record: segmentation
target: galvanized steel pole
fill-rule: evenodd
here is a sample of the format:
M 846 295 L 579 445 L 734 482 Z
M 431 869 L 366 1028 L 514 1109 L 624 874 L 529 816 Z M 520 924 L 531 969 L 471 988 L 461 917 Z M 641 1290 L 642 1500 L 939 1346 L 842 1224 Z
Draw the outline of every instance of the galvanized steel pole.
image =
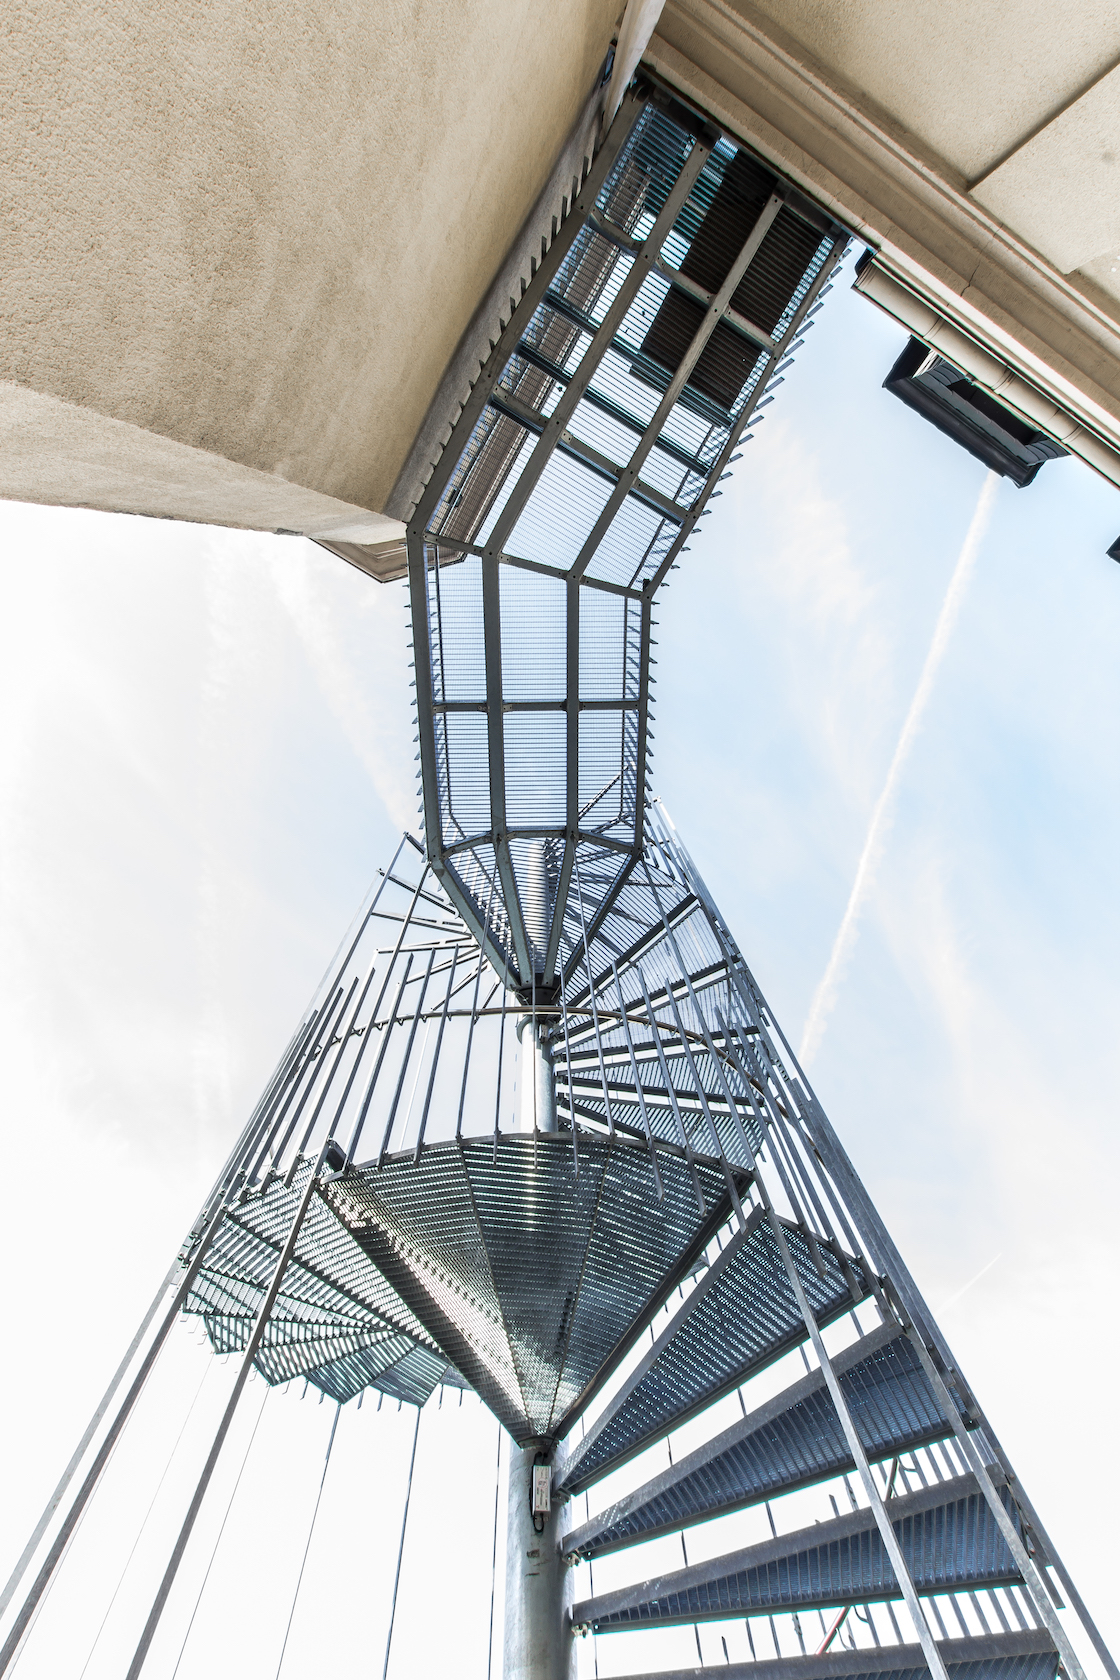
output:
M 556 1104 L 555 1074 L 551 1050 L 546 1039 L 547 1026 L 551 1025 L 552 1017 L 527 1014 L 518 1019 L 517 1031 L 521 1046 L 519 1130 L 524 1133 L 555 1133 L 558 1128 Z
M 565 1507 L 554 1503 L 549 1514 L 534 1519 L 532 1508 L 533 1467 L 542 1454 L 532 1445 L 521 1449 L 512 1443 L 507 1458 L 507 1536 L 506 1581 L 503 1644 L 503 1680 L 568 1680 L 574 1669 L 571 1628 L 567 1600 L 571 1573 L 561 1555 Z

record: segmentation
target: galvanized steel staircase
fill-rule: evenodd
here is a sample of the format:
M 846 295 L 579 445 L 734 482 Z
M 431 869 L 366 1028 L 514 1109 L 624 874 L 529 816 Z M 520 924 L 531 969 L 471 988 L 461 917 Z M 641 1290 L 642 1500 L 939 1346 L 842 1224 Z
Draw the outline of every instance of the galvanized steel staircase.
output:
M 565 1551 L 589 1559 L 849 1472 L 855 1467 L 821 1371 L 804 1377 L 770 1401 L 568 1535 Z M 900 1455 L 951 1433 L 909 1342 L 900 1327 L 883 1325 L 848 1348 L 834 1362 L 870 1459 Z

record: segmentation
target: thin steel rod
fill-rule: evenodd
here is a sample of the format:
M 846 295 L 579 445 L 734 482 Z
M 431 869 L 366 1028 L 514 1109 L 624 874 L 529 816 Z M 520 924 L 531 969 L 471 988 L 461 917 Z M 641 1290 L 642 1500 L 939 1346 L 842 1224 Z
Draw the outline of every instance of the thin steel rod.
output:
M 671 1079 L 659 1031 L 656 1024 L 647 986 L 640 965 L 635 963 L 635 971 L 639 981 L 663 1080 L 689 1167 L 701 1215 L 705 1216 L 707 1211 L 691 1142 L 684 1124 L 676 1092 Z
M 248 1173 L 249 1181 L 256 1181 L 266 1160 L 271 1152 L 273 1163 L 282 1152 L 295 1122 L 290 1122 L 279 1145 L 274 1147 L 276 1137 L 284 1121 L 289 1106 L 299 1092 L 300 1084 L 307 1070 L 315 1061 L 325 1033 L 331 1030 L 337 1006 L 342 995 L 342 988 L 340 984 L 331 995 L 329 1003 L 321 1010 L 316 1020 L 314 1038 L 305 1045 L 301 1065 L 280 1108 L 261 1142 L 256 1157 Z
M 498 1518 L 500 1483 L 500 1469 L 502 1434 L 502 1425 L 498 1423 L 495 1480 L 495 1496 L 492 1553 L 490 1606 L 488 1645 L 487 1680 L 491 1680 L 493 1649 L 496 1578 L 496 1561 L 498 1530 Z
M 264 1396 L 243 1455 L 241 1464 L 227 1503 L 206 1570 L 197 1595 L 190 1619 L 185 1632 L 171 1680 L 175 1680 L 215 1561 L 225 1530 L 259 1427 L 270 1394 L 273 1390 L 266 1383 Z
M 411 1494 L 413 1475 L 421 1416 L 421 1407 L 417 1406 L 415 1430 L 412 1445 L 397 1561 L 386 1642 L 383 1670 L 383 1680 L 387 1680 L 402 1564 Z
M 262 1340 L 319 1179 L 322 1163 L 321 1154 L 309 1171 L 306 1183 L 243 1356 L 233 1388 L 151 1609 L 126 1676 L 126 1680 L 138 1680 L 227 1435 L 238 1403 Z
M 651 587 L 643 598 L 640 611 L 638 662 L 637 740 L 635 744 L 634 821 L 634 842 L 636 850 L 643 845 L 649 742 L 649 727 L 653 593 Z M 631 610 L 626 602 L 627 613 Z
M 816 1654 L 820 1656 L 826 1653 L 849 1613 L 852 1608 L 852 1605 L 846 1605 L 840 1611 L 826 1635 Z
M 278 1680 L 282 1669 L 308 1557 L 314 1533 L 342 1406 L 341 1400 L 336 1405 L 336 1412 L 331 1427 L 322 1474 L 299 1572 L 276 1673 L 276 1680 Z
M 724 1177 L 737 1218 L 741 1227 L 745 1227 L 747 1218 L 709 1105 L 706 1092 L 686 1034 L 681 1023 L 675 997 L 670 989 L 669 1002 L 675 1020 L 686 1062 L 690 1070 L 702 1111 L 707 1123 L 715 1151 L 720 1161 Z
M 464 1060 L 456 1127 L 456 1139 L 461 1136 L 467 1082 L 473 1044 L 474 1032 L 478 1017 L 478 1003 L 482 974 L 486 963 L 485 952 L 479 948 L 478 965 L 475 977 L 475 987 L 470 1016 L 470 1022 Z M 494 877 L 491 877 L 489 896 L 485 921 L 488 927 L 493 902 L 494 884 Z
M 78 1678 L 83 1680 L 95 1653 L 135 1555 L 186 1430 L 208 1377 L 214 1368 L 214 1362 L 208 1359 L 185 1417 L 166 1460 L 164 1467 L 137 1533 L 120 1573 L 112 1595 L 106 1608 Z
M 228 1200 L 233 1185 L 244 1180 L 244 1167 L 259 1140 L 269 1128 L 277 1108 L 289 1087 L 294 1088 L 299 1079 L 301 1058 L 320 1014 L 319 1008 L 312 1008 L 291 1039 L 285 1052 L 262 1096 L 258 1102 L 192 1227 L 185 1249 L 188 1253 L 193 1239 L 205 1224 L 219 1200 Z
M 578 840 L 579 818 L 579 675 L 580 633 L 580 586 L 571 582 L 565 584 L 565 663 L 566 731 L 565 796 L 567 829 L 544 965 L 545 984 L 551 984 L 555 977 L 570 888 L 571 872 Z
M 508 928 L 507 950 L 511 943 L 521 986 L 531 981 L 533 964 L 506 831 L 505 734 L 502 653 L 500 567 L 495 553 L 488 550 L 481 562 L 484 671 L 485 675 L 490 811 L 495 867 L 501 881 Z
M 101 1422 L 110 1405 L 179 1269 L 179 1263 L 177 1259 L 172 1265 L 152 1301 L 132 1341 L 93 1414 L 87 1427 L 46 1506 L 0 1597 L 0 1615 L 4 1611 L 13 1596 Z
M 861 1288 L 822 1208 L 811 1178 L 807 1173 L 801 1173 L 801 1182 L 807 1185 L 821 1219 L 826 1239 L 833 1243 L 838 1261 L 855 1303 L 864 1299 L 866 1291 Z M 748 1100 L 758 1113 L 747 1072 L 741 1060 L 739 1051 L 721 1011 L 716 1012 L 731 1056 L 748 1092 Z M 775 1125 L 768 1128 L 773 1145 L 781 1134 Z M 815 1240 L 807 1226 L 803 1226 L 806 1238 L 815 1252 Z M 777 1169 L 782 1175 L 782 1161 L 775 1147 L 774 1157 Z M 821 1271 L 819 1253 L 814 1254 Z M 787 1158 L 792 1151 L 786 1150 Z M 745 1048 L 749 1054 L 749 1045 Z
M 440 1057 L 450 998 L 450 988 L 454 980 L 455 966 L 458 956 L 457 951 L 452 963 L 448 991 L 445 996 L 443 1012 L 440 1019 L 436 1042 L 433 1053 L 431 1068 L 416 1140 L 414 1160 L 419 1161 L 424 1139 L 430 1106 Z
M 377 1165 L 382 1165 L 389 1148 L 390 1139 L 406 1077 L 420 1017 L 434 959 L 434 952 L 430 952 L 421 988 L 417 1010 L 412 1017 L 407 1043 L 402 1058 L 400 1072 L 386 1123 Z
M 118 1439 L 145 1385 L 152 1368 L 186 1301 L 215 1234 L 225 1214 L 225 1207 L 219 1207 L 213 1215 L 186 1269 L 182 1280 L 115 1417 L 111 1423 L 10 1630 L 0 1654 L 0 1677 L 6 1672 L 21 1643 L 43 1595 L 49 1585 L 88 1502 L 98 1484 Z
M 369 921 L 377 912 L 377 907 L 402 850 L 411 837 L 406 833 L 399 842 L 388 873 L 384 875 L 370 901 L 362 909 L 340 944 L 334 958 L 325 973 L 314 998 L 318 999 L 325 995 L 335 996 L 337 991 L 329 989 L 332 972 L 336 989 Z M 291 1089 L 286 1098 L 275 1126 L 271 1131 L 259 1158 L 250 1175 L 253 1179 L 258 1175 L 269 1145 L 274 1137 L 284 1113 L 296 1092 L 302 1076 L 313 1057 L 305 1059 L 303 1066 L 291 1081 Z M 319 1020 L 324 1012 L 317 1006 L 308 1012 L 307 1025 L 303 1035 L 305 1043 L 315 1022 Z M 336 958 L 345 945 L 345 954 L 339 963 Z M 348 938 L 356 923 L 358 928 L 353 934 L 353 938 Z M 271 1105 L 274 1112 L 280 1093 Z M 262 1123 L 260 1130 L 264 1132 L 266 1123 Z M 321 1037 L 321 1030 L 316 1038 Z M 314 1084 L 314 1074 L 311 1083 Z
M 415 1057 L 415 1070 L 412 1081 L 412 1087 L 402 1112 L 401 1123 L 400 1149 L 397 1153 L 403 1153 L 427 1052 L 434 1016 L 430 1014 L 427 1018 L 420 1017 L 424 1022 L 424 1032 L 419 1051 Z M 410 1057 L 409 1066 L 413 1065 Z
M 297 1159 L 306 1150 L 329 1094 L 350 1039 L 354 1035 L 366 998 L 377 972 L 376 954 L 374 960 L 368 967 L 366 978 L 352 1010 L 348 1024 L 341 1031 L 337 1053 L 327 1080 L 321 1092 L 296 1152 Z M 366 1040 L 364 1033 L 328 1130 L 328 1136 L 332 1139 L 360 1066 Z
M 368 908 L 363 904 L 338 946 L 330 963 L 325 971 L 312 1001 L 322 997 L 328 985 L 328 979 L 333 971 L 336 976 L 344 970 L 359 941 L 366 922 L 373 914 L 387 884 L 394 879 L 393 872 L 405 845 L 411 842 L 415 846 L 415 842 L 406 831 L 402 836 L 387 871 L 382 872 L 382 878 L 370 901 L 370 893 L 367 889 Z M 338 956 L 356 926 L 357 930 L 347 949 L 345 957 L 339 963 Z
M 393 1014 L 390 1018 L 374 1069 L 368 1082 L 354 1127 L 347 1153 L 345 1169 L 349 1170 L 352 1165 L 391 1032 L 392 1024 L 405 987 L 402 981 Z M 377 1017 L 405 939 L 412 914 L 431 867 L 425 862 L 387 967 L 379 994 L 371 1012 L 371 1028 Z M 410 954 L 406 963 L 405 980 L 408 975 L 412 959 Z
M 860 1260 L 873 1283 L 873 1287 L 880 1305 L 885 1310 L 886 1304 L 881 1295 L 873 1269 L 864 1257 L 864 1243 L 856 1234 L 831 1176 L 816 1152 L 811 1135 L 806 1134 L 804 1141 L 812 1151 L 815 1171 L 850 1252 Z M 803 1115 L 798 1122 L 804 1130 L 805 1120 Z
M 494 1126 L 494 1159 L 496 1163 L 500 1125 L 501 1092 L 504 1058 L 504 1043 L 508 1003 L 509 960 L 507 949 L 502 985 L 502 1002 L 497 1063 L 496 1090 Z
M 798 1146 L 797 1136 L 791 1120 L 774 1104 L 772 1119 L 768 1126 L 772 1141 L 779 1146 L 791 1179 L 799 1187 L 802 1197 L 815 1211 L 824 1240 L 835 1241 L 836 1237 L 812 1175 L 808 1170 L 803 1153 Z M 730 1046 L 730 1035 L 720 1012 L 719 1016 Z
M 532 1074 L 533 1122 L 534 1137 L 538 1135 L 539 1127 L 538 1104 L 538 1083 L 536 1062 L 539 1049 L 537 1038 L 537 993 L 535 963 L 534 968 L 531 995 L 531 1022 L 532 1044 L 531 1070 Z M 523 1034 L 520 1034 L 519 1039 L 523 1049 Z M 534 1150 L 534 1168 L 536 1164 L 536 1154 Z M 555 1101 L 552 1107 L 555 1111 Z
M 776 1134 L 771 1130 L 772 1152 L 774 1163 L 793 1212 L 795 1221 L 803 1232 L 816 1269 L 822 1280 L 827 1276 L 814 1233 L 808 1223 L 788 1176 L 782 1152 L 778 1149 Z M 736 1109 L 721 1059 L 717 1056 L 705 1026 L 705 1039 L 719 1078 L 724 1088 L 726 1099 L 737 1121 L 742 1142 L 753 1158 L 754 1152 Z M 719 1017 L 725 1038 L 730 1040 L 721 1013 Z M 694 1006 L 702 1023 L 703 1018 L 693 993 Z M 853 1290 L 854 1297 L 858 1299 L 858 1293 Z
M 748 1158 L 753 1160 L 753 1152 L 724 1073 L 722 1064 L 716 1053 L 674 930 L 670 925 L 647 862 L 643 858 L 643 869 L 666 936 L 669 942 L 698 1021 L 705 1046 L 723 1088 L 730 1114 Z M 721 1158 L 725 1156 L 702 1082 L 699 1077 L 678 1011 L 672 981 L 666 987 L 668 999 L 697 1088 L 698 1094 Z M 742 1223 L 741 1207 L 738 1214 Z
M 447 472 L 434 471 L 417 510 L 424 509 L 420 534 L 410 525 L 406 535 L 406 546 L 418 735 L 420 739 L 422 802 L 426 856 L 432 865 L 440 858 L 443 840 L 433 706 L 434 701 L 428 584 L 428 548 L 422 533 L 455 466 L 462 444 L 448 456 Z M 456 432 L 453 428 L 449 446 L 455 443 Z M 486 933 L 479 942 L 485 949 Z
M 359 983 L 359 977 L 355 976 L 339 1011 L 336 1053 L 332 1058 L 317 1101 L 301 1137 L 294 1148 L 291 1162 L 284 1178 L 285 1187 L 290 1188 L 303 1152 L 306 1148 L 324 1102 L 329 1094 L 336 1073 L 347 1048 L 348 1040 L 356 1015 L 346 1024 L 345 1019 L 347 1010 Z M 320 1058 L 320 1062 L 325 1064 L 331 1044 L 327 1044 Z M 313 1086 L 309 1085 L 301 1102 L 300 1109 L 310 1095 Z M 300 1112 L 298 1109 L 292 1123 L 293 1128 L 298 1121 Z
M 338 1101 L 326 1135 L 328 1141 L 334 1139 L 352 1090 L 362 1066 L 364 1054 L 373 1034 L 374 1022 L 372 1016 L 362 1034 L 361 1042 L 349 1074 Z M 349 1029 L 351 1033 L 364 1005 L 364 1000 L 376 974 L 376 965 L 370 967 L 368 977 L 354 1010 Z M 312 1134 L 309 1126 L 307 1137 Z
M 599 1063 L 607 1124 L 610 1137 L 614 1137 L 614 1124 L 607 1082 L 606 1069 L 595 992 L 593 986 L 590 992 L 590 1003 Z M 589 985 L 591 981 L 591 961 L 578 852 L 578 847 L 574 857 L 574 868 L 583 937 L 583 955 L 587 970 Z M 569 1090 L 571 1091 L 571 1076 L 569 1072 Z
M 576 1119 L 568 1014 L 563 985 L 559 990 L 565 1049 L 565 1062 L 571 1125 L 574 1175 L 578 1178 L 579 1168 L 578 1145 L 578 1128 Z
M 355 1123 L 347 1154 L 346 1171 L 351 1166 L 365 1123 L 380 1072 L 397 1019 L 404 993 L 409 981 L 414 954 L 410 952 L 407 957 L 392 1008 L 384 1024 L 384 1034 Z M 395 964 L 395 958 L 386 975 L 386 983 Z
M 432 892 L 420 891 L 419 898 L 442 912 L 447 912 L 451 907 L 445 898 L 441 898 Z M 387 872 L 386 880 L 410 893 L 414 893 L 414 884 L 400 876 Z
M 646 1139 L 653 1174 L 659 1200 L 663 1199 L 664 1191 L 657 1163 L 653 1136 L 646 1107 L 644 1090 L 641 1082 L 620 979 L 616 965 L 612 962 L 615 983 L 619 998 L 621 1021 L 629 1055 L 635 1086 L 636 1095 Z

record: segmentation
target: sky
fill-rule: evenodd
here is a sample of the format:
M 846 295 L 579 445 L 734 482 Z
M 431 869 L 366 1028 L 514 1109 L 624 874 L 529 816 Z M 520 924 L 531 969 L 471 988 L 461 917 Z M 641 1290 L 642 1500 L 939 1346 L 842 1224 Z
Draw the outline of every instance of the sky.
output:
M 1120 891 L 1120 569 L 1104 552 L 1120 530 L 1120 495 L 1074 460 L 1049 463 L 1026 491 L 1000 482 L 962 576 L 957 567 L 985 485 L 984 468 L 880 389 L 904 335 L 851 289 L 845 274 L 658 607 L 653 780 L 786 1031 L 801 1042 L 879 809 L 859 904 L 812 1033 L 809 1075 L 1101 1627 L 1120 1646 L 1110 1573 L 1120 1469 L 1091 1433 L 1120 1380 L 1110 1321 L 1120 1250 L 1116 1219 Z M 0 1116 L 9 1171 L 0 1245 L 7 1336 L 0 1572 L 5 1575 L 369 882 L 417 811 L 404 585 L 381 586 L 305 541 L 80 511 L 0 505 L 0 1029 L 7 1098 Z M 253 1380 L 147 1674 L 172 1676 L 208 1561 L 216 1557 L 177 1673 L 201 1676 L 221 1648 L 226 1673 L 276 1674 L 335 1408 Z M 19 1680 L 80 1672 L 149 1506 L 151 1513 L 85 1673 L 119 1676 L 167 1548 L 192 1442 L 200 1450 L 234 1374 L 186 1328 L 177 1336 L 18 1664 Z M 497 1427 L 474 1399 L 423 1411 L 389 1675 L 486 1674 Z M 321 1675 L 321 1651 L 380 1674 L 415 1413 L 369 1400 L 341 1414 L 282 1670 L 285 1680 Z M 213 1547 L 242 1462 L 245 1470 L 216 1554 Z M 621 1669 L 599 1640 L 602 1674 Z

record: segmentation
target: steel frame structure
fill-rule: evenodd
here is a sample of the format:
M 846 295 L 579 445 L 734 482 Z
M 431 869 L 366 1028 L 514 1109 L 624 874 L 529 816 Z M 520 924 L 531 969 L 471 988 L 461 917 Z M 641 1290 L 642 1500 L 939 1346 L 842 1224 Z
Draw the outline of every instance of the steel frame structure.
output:
M 647 85 L 626 96 L 563 222 L 542 245 L 541 258 L 478 377 L 416 507 L 407 535 L 426 849 L 433 869 L 477 939 L 522 993 L 549 993 L 577 964 L 643 852 L 653 602 L 776 382 L 848 241 L 844 230 L 668 91 Z
M 0 1673 L 7 1668 L 179 1312 L 199 1313 L 217 1350 L 241 1354 L 237 1378 L 128 1674 L 139 1676 L 251 1367 L 274 1383 L 301 1374 L 341 1402 L 370 1386 L 421 1405 L 440 1382 L 473 1386 L 524 1449 L 553 1463 L 555 1551 L 572 1564 L 813 1486 L 843 1486 L 853 1510 L 774 1541 L 547 1612 L 575 1634 L 825 1610 L 905 1602 L 928 1670 L 941 1680 L 967 1659 L 993 1676 L 1083 1671 L 1059 1611 L 1065 1595 L 1113 1677 L 1113 1664 L 1000 1444 L 897 1252 L 679 837 L 658 804 L 647 809 L 641 865 L 620 896 L 627 918 L 599 933 L 600 969 L 574 973 L 538 1019 L 482 954 L 414 843 L 407 836 L 349 934 L 193 1228 L 135 1350 L 131 1381 L 0 1651 Z M 800 1347 L 813 1356 L 806 1375 L 698 1449 L 577 1526 L 572 1501 L 632 1460 Z M 546 1038 L 557 1085 L 557 1131 L 533 1129 L 510 1089 L 517 1016 Z M 478 1332 L 485 1317 L 501 1322 L 505 1363 Z M 978 1595 L 986 1594 L 1001 1632 L 976 1631 Z M 895 1619 L 899 1665 L 917 1661 Z M 791 1660 L 790 1680 L 815 1673 L 809 1656 Z M 859 1651 L 828 1673 L 864 1673 Z M 548 1234 L 547 1264 L 534 1267 L 530 1250 Z M 945 1615 L 966 1635 L 950 1652 Z M 664 1320 L 643 1357 L 636 1343 Z
M 300 1375 L 342 1404 L 370 1387 L 419 1406 L 444 1383 L 473 1388 L 511 1435 L 507 1679 L 559 1680 L 571 1671 L 571 1636 L 694 1624 L 740 1618 L 770 1621 L 778 1661 L 760 1665 L 774 1680 L 834 1680 L 926 1670 L 937 1680 L 1084 1680 L 1069 1623 L 1078 1622 L 1111 1680 L 1118 1670 L 686 849 L 646 784 L 653 599 L 797 342 L 845 245 L 845 232 L 668 91 L 644 84 L 628 93 L 480 375 L 416 509 L 408 536 L 425 843 L 406 836 L 357 916 L 202 1209 L 0 1600 L 0 1676 L 9 1669 L 179 1314 L 199 1315 L 217 1351 L 239 1355 L 234 1383 L 126 1674 L 139 1680 L 251 1369 L 275 1384 Z M 808 1491 L 829 1497 L 832 1517 L 717 1557 L 689 1565 L 685 1535 L 693 1526 Z M 679 1532 L 685 1566 L 576 1599 L 571 1567 Z M 738 1392 L 743 1417 L 662 1469 L 645 1455 Z M 528 1486 L 547 1465 L 534 1568 L 524 1569 Z M 797 1354 L 805 1371 L 748 1409 L 752 1383 Z M 591 1491 L 630 1465 L 639 1480 L 591 1512 Z M 801 1654 L 780 1654 L 774 1615 L 789 1617 Z M 822 1614 L 821 1650 L 808 1652 L 801 1616 Z

